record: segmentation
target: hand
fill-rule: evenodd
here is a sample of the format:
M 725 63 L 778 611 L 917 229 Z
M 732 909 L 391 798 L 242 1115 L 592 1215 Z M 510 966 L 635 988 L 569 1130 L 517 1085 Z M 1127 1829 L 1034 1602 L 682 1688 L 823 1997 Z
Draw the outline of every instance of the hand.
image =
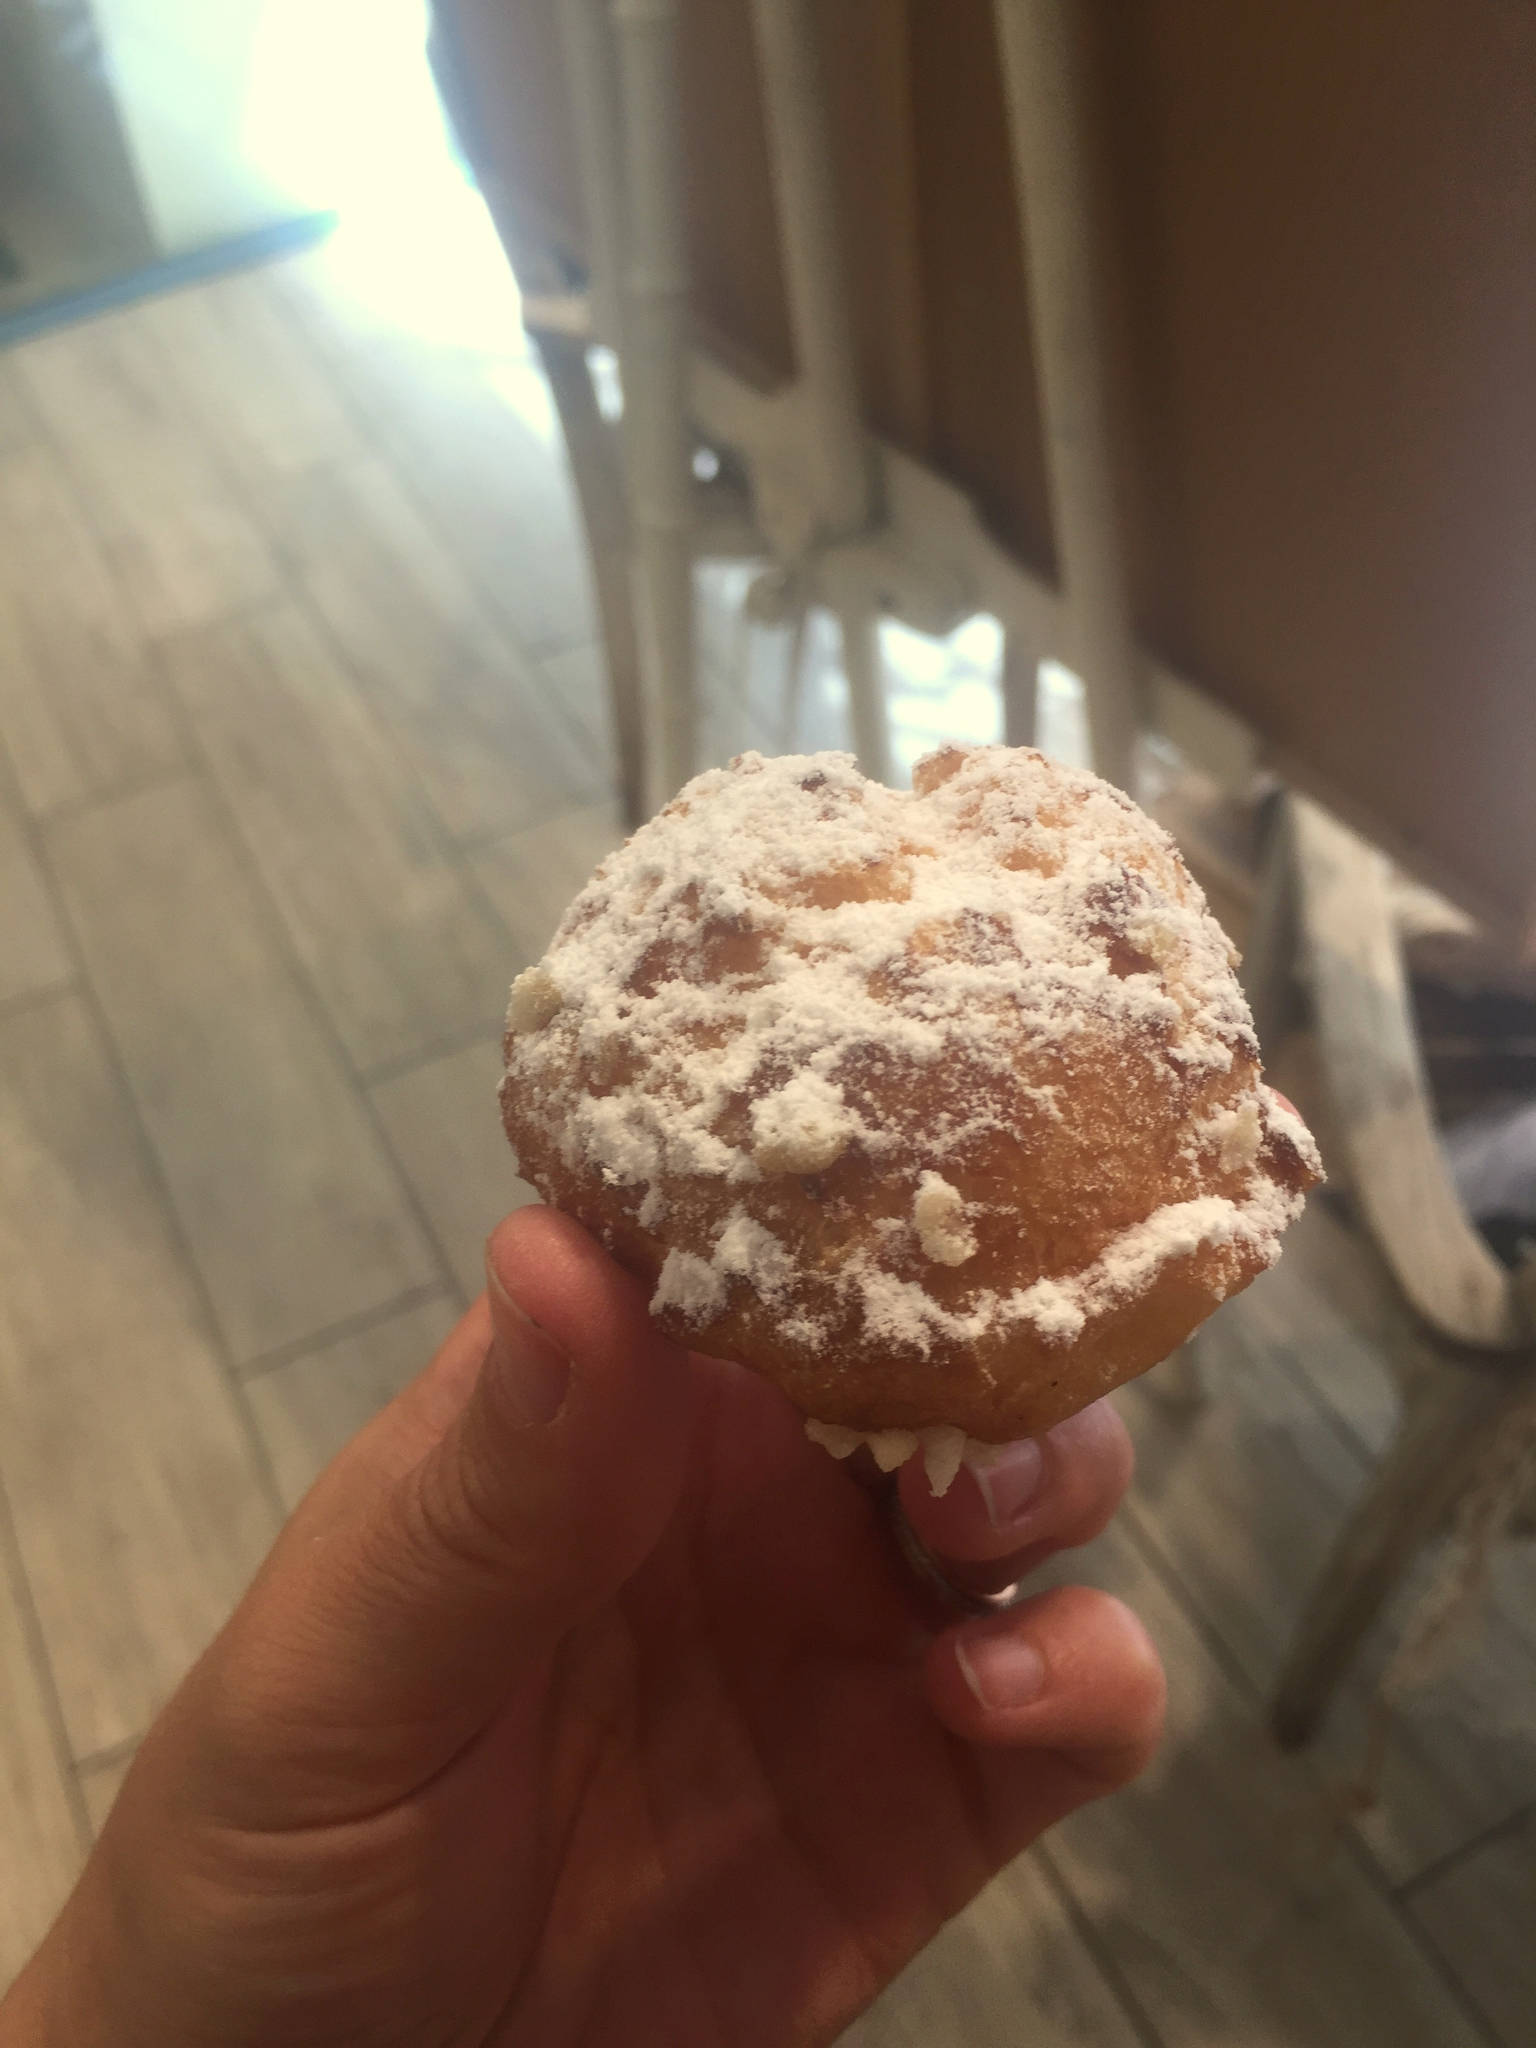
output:
M 1161 1723 L 1162 1673 L 1140 1625 L 1108 1596 L 1072 1588 L 933 1634 L 923 1627 L 872 1497 L 805 1439 L 790 1405 L 752 1373 L 681 1352 L 650 1327 L 640 1292 L 574 1224 L 548 1211 L 520 1211 L 489 1246 L 490 1287 L 422 1375 L 339 1455 L 298 1509 L 239 1608 L 147 1736 L 73 1898 L 0 2013 L 0 2043 L 91 2048 L 418 2048 L 502 2044 L 763 2048 L 828 2041 L 990 1877 L 1053 1820 L 1132 1777 L 1149 1758 Z M 939 1502 L 910 1467 L 900 1481 L 910 1517 L 932 1549 L 1003 1574 L 1102 1528 L 1130 1475 L 1129 1445 L 1103 1406 L 1006 1455 L 981 1486 L 966 1472 Z

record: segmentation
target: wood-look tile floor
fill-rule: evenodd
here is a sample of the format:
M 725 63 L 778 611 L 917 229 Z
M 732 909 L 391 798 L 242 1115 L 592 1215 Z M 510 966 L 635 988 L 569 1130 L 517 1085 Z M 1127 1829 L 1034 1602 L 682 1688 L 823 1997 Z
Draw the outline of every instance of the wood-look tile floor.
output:
M 61 1899 L 149 1718 L 239 1592 L 285 1512 L 332 1450 L 414 1371 L 475 1289 L 484 1232 L 521 1199 L 492 1103 L 503 990 L 616 831 L 599 659 L 573 504 L 538 377 L 525 349 L 430 345 L 339 300 L 322 251 L 38 339 L 0 358 L 0 1982 L 18 1967 Z M 1391 1382 L 1335 1282 L 1350 1253 L 1319 1207 L 1277 1271 L 1217 1317 L 1203 1341 L 1215 1397 L 1189 1415 L 1143 1384 L 1122 1397 L 1142 1463 L 1125 1515 L 1074 1569 L 1134 1601 L 1160 1643 L 1173 1683 L 1169 1745 L 1144 1783 L 1074 1818 L 991 1887 L 853 2030 L 857 2043 L 1449 2048 L 1536 2040 L 1536 1563 L 1510 1548 L 1480 1637 L 1401 1713 L 1377 1807 L 1342 1817 L 1386 1636 L 1374 1644 L 1314 1755 L 1283 1759 L 1264 1734 L 1263 1698 L 1326 1545 L 1393 1421 Z M 719 677 L 751 665 L 712 713 L 714 744 L 776 743 L 775 649 L 741 642 L 725 613 L 731 572 L 709 572 L 706 659 Z M 806 699 L 813 743 L 839 739 L 832 687 Z

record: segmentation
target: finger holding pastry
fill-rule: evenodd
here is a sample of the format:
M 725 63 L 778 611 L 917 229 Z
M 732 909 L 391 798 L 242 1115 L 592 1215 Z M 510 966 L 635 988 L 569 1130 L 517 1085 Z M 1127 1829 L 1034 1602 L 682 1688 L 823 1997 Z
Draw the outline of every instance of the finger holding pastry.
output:
M 1132 1477 L 1134 1455 L 1127 1430 L 1112 1405 L 1104 1399 L 1036 1437 L 974 1453 L 942 1494 L 935 1492 L 922 1459 L 913 1459 L 899 1472 L 899 1505 L 916 1537 L 955 1587 L 992 1594 L 1021 1580 L 1055 1554 L 1088 1543 L 1106 1527 L 1119 1506 Z

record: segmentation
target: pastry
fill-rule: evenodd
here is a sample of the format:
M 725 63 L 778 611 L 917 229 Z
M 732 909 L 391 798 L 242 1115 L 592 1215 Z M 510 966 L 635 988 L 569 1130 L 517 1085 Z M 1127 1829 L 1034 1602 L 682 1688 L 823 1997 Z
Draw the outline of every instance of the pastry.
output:
M 1233 952 L 1167 834 L 1108 783 L 1024 749 L 948 747 L 919 763 L 910 793 L 868 782 L 843 753 L 769 759 L 753 753 L 699 776 L 604 864 L 572 903 L 544 959 L 517 978 L 509 1005 L 502 1110 L 523 1173 L 546 1200 L 579 1219 L 648 1287 L 656 1320 L 695 1349 L 744 1362 L 776 1382 L 838 1453 L 869 1437 L 887 1464 L 922 1443 L 937 1475 L 957 1462 L 967 1439 L 995 1443 L 1045 1429 L 1161 1359 L 1278 1256 L 1281 1233 L 1321 1169 L 1307 1129 L 1265 1083 Z

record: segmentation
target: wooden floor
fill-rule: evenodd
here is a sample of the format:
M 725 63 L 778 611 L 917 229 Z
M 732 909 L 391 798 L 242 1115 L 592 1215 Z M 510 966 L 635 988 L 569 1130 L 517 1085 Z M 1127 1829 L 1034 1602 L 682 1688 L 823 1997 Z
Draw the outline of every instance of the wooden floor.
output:
M 60 1900 L 148 1719 L 242 1587 L 284 1513 L 331 1450 L 421 1362 L 472 1292 L 486 1228 L 526 1192 L 513 1177 L 492 1104 L 503 991 L 615 830 L 591 599 L 545 394 L 524 351 L 427 345 L 339 296 L 322 252 L 36 340 L 0 360 L 0 1981 L 19 1965 Z M 1265 1736 L 1262 1703 L 1307 1587 L 1392 1420 L 1392 1393 L 1359 1315 L 1334 1299 L 1349 1254 L 1318 1207 L 1279 1269 L 1219 1316 L 1203 1342 L 1216 1397 L 1189 1417 L 1141 1385 L 1123 1398 L 1142 1456 L 1133 1502 L 1081 1569 L 1136 1602 L 1172 1675 L 1171 1740 L 1146 1782 L 1064 1825 L 960 1919 L 854 2031 L 859 2043 L 1445 2048 L 1536 2040 L 1536 1568 L 1529 1550 L 1505 1555 L 1484 1635 L 1400 1717 L 1378 1807 L 1346 1819 L 1340 1791 L 1359 1764 L 1376 1646 L 1314 1757 L 1282 1759 Z M 717 573 L 705 635 L 720 687 L 711 746 L 778 739 L 776 650 L 732 632 Z M 812 736 L 836 737 L 835 689 L 810 697 Z M 751 690 L 724 690 L 749 654 Z M 951 697 L 927 699 L 938 738 Z

